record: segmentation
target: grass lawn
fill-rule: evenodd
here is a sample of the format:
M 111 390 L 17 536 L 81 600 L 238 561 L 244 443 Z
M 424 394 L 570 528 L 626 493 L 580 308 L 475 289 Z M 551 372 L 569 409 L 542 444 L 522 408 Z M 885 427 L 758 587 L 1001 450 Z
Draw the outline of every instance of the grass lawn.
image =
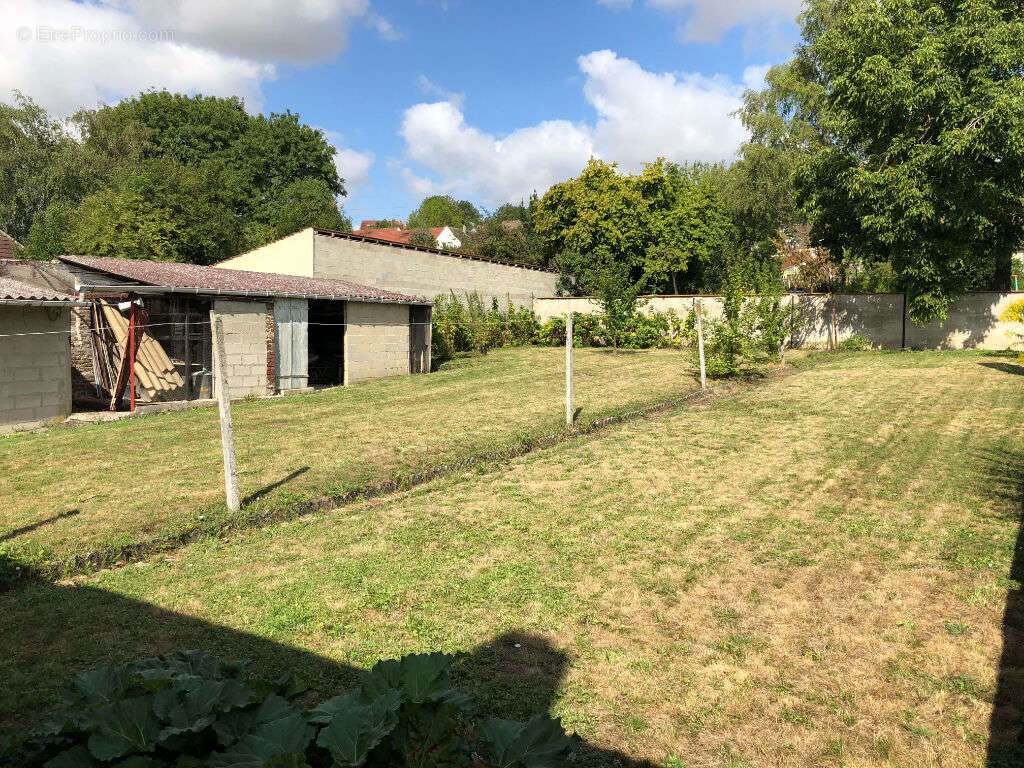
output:
M 564 351 L 558 348 L 497 349 L 487 356 L 455 361 L 433 375 L 391 379 L 278 399 L 235 403 L 233 413 L 242 496 L 260 495 L 258 508 L 321 495 L 334 496 L 426 470 L 509 444 L 525 436 L 542 436 L 564 429 Z M 212 529 L 224 518 L 222 464 L 218 414 L 214 407 L 108 423 L 0 438 L 0 551 L 15 561 L 44 564 L 67 561 L 68 557 L 182 534 L 198 527 Z M 596 350 L 576 351 L 576 396 L 583 422 L 685 393 L 696 388 L 691 366 L 682 352 L 660 351 L 615 355 Z
M 323 694 L 376 660 L 412 651 L 464 652 L 458 672 L 488 710 L 512 716 L 548 706 L 588 742 L 584 765 L 747 766 L 1018 766 L 1022 753 L 1012 753 L 1024 710 L 1024 610 L 1018 580 L 1024 577 L 1020 544 L 1024 369 L 999 356 L 955 353 L 848 354 L 728 398 L 575 439 L 498 466 L 480 467 L 391 497 L 235 535 L 228 540 L 209 539 L 135 565 L 58 584 L 37 582 L 0 596 L 6 651 L 0 655 L 0 729 L 37 719 L 54 703 L 58 681 L 85 666 L 184 647 L 207 647 L 224 655 L 255 657 L 266 669 L 295 671 Z

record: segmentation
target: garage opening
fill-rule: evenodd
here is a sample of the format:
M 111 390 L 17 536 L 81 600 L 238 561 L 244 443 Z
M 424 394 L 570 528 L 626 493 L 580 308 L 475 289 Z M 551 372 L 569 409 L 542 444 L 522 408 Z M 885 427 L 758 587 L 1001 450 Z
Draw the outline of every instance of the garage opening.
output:
M 427 306 L 410 306 L 409 320 L 410 324 L 410 374 L 430 373 L 429 342 L 431 315 L 431 308 Z
M 309 302 L 308 319 L 308 364 L 309 386 L 316 387 L 338 386 L 344 382 L 344 372 L 345 302 L 314 300 Z

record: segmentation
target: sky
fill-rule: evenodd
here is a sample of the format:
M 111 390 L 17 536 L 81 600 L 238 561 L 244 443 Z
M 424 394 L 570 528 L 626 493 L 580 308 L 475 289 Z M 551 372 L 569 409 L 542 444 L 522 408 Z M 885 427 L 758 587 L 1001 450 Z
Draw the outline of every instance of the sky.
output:
M 336 161 L 349 193 L 341 202 L 357 226 L 360 219 L 406 218 L 426 194 L 450 194 L 491 210 L 578 174 L 592 155 L 631 171 L 661 156 L 677 162 L 730 160 L 746 134 L 731 112 L 738 108 L 744 88 L 761 86 L 766 69 L 789 58 L 798 37 L 799 0 L 580 0 L 573 2 L 454 0 L 179 0 L 0 0 L 0 100 L 9 101 L 18 89 L 58 116 L 120 100 L 151 88 L 243 98 L 250 113 L 296 111 L 305 123 L 321 128 L 337 150 Z

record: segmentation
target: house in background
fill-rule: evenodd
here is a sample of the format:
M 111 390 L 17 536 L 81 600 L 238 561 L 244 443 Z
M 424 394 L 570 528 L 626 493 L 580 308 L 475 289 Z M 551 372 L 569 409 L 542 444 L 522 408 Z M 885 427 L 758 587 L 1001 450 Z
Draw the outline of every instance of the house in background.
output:
M 401 222 L 394 222 L 394 226 L 388 227 L 382 227 L 376 226 L 381 222 L 363 221 L 360 230 L 354 230 L 352 234 L 403 244 L 410 244 L 415 233 L 423 231 L 429 232 L 440 249 L 458 249 L 462 243 L 452 228 L 448 226 L 428 228 L 427 230 L 405 229 Z
M 53 420 L 66 418 L 72 411 L 70 338 L 71 332 L 70 309 L 83 304 L 75 296 L 65 292 L 29 284 L 0 274 L 0 432 L 37 426 Z

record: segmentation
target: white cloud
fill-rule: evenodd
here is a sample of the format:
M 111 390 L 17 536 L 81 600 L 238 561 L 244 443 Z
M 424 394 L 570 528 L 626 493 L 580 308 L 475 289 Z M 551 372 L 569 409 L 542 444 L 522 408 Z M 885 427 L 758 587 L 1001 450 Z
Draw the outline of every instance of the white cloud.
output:
M 681 29 L 683 40 L 699 42 L 717 42 L 726 31 L 738 26 L 767 25 L 771 26 L 794 20 L 802 4 L 801 0 L 649 0 L 651 5 L 666 11 L 689 11 L 688 16 Z
M 339 176 L 344 179 L 349 199 L 360 188 L 369 183 L 369 170 L 375 161 L 375 153 L 371 151 L 358 151 L 348 146 L 344 135 L 339 132 L 321 128 L 327 140 L 336 150 L 334 160 Z
M 725 32 L 736 27 L 760 27 L 764 34 L 772 36 L 780 23 L 793 21 L 801 7 L 803 0 L 648 0 L 649 5 L 664 11 L 684 16 L 679 29 L 679 37 L 686 42 L 717 42 Z M 614 9 L 624 9 L 632 6 L 632 0 L 598 0 L 601 4 Z
M 462 93 L 451 91 L 432 81 L 424 75 L 420 74 L 417 80 L 422 91 L 427 95 L 434 96 L 458 106 L 462 105 L 466 96 Z
M 369 0 L 95 0 L 88 3 L 69 0 L 0 0 L 0 99 L 8 100 L 13 89 L 21 90 L 52 111 L 64 115 L 99 102 L 113 102 L 152 87 L 184 92 L 242 96 L 252 111 L 262 107 L 261 84 L 276 77 L 278 63 L 301 65 L 333 59 L 346 46 L 348 29 L 355 18 L 363 17 L 385 38 L 398 34 L 386 19 L 368 11 Z
M 350 20 L 368 13 L 369 0 L 173 0 L 109 0 L 130 11 L 140 24 L 152 28 L 173 30 L 177 40 L 230 55 L 257 60 L 278 60 L 300 65 L 332 59 L 346 46 Z
M 578 174 L 592 155 L 618 163 L 632 171 L 662 155 L 673 161 L 717 161 L 731 158 L 746 135 L 739 121 L 729 115 L 739 107 L 743 86 L 721 76 L 712 78 L 691 74 L 653 73 L 642 69 L 636 62 L 606 50 L 580 57 L 578 63 L 585 76 L 584 95 L 597 114 L 596 122 L 580 124 L 562 120 L 547 121 L 497 137 L 467 124 L 461 107 L 449 101 L 417 104 L 406 110 L 400 132 L 405 141 L 407 160 L 423 170 L 403 166 L 402 175 L 414 195 L 448 192 L 474 196 L 489 206 L 524 198 L 534 189 L 541 193 L 551 184 Z

